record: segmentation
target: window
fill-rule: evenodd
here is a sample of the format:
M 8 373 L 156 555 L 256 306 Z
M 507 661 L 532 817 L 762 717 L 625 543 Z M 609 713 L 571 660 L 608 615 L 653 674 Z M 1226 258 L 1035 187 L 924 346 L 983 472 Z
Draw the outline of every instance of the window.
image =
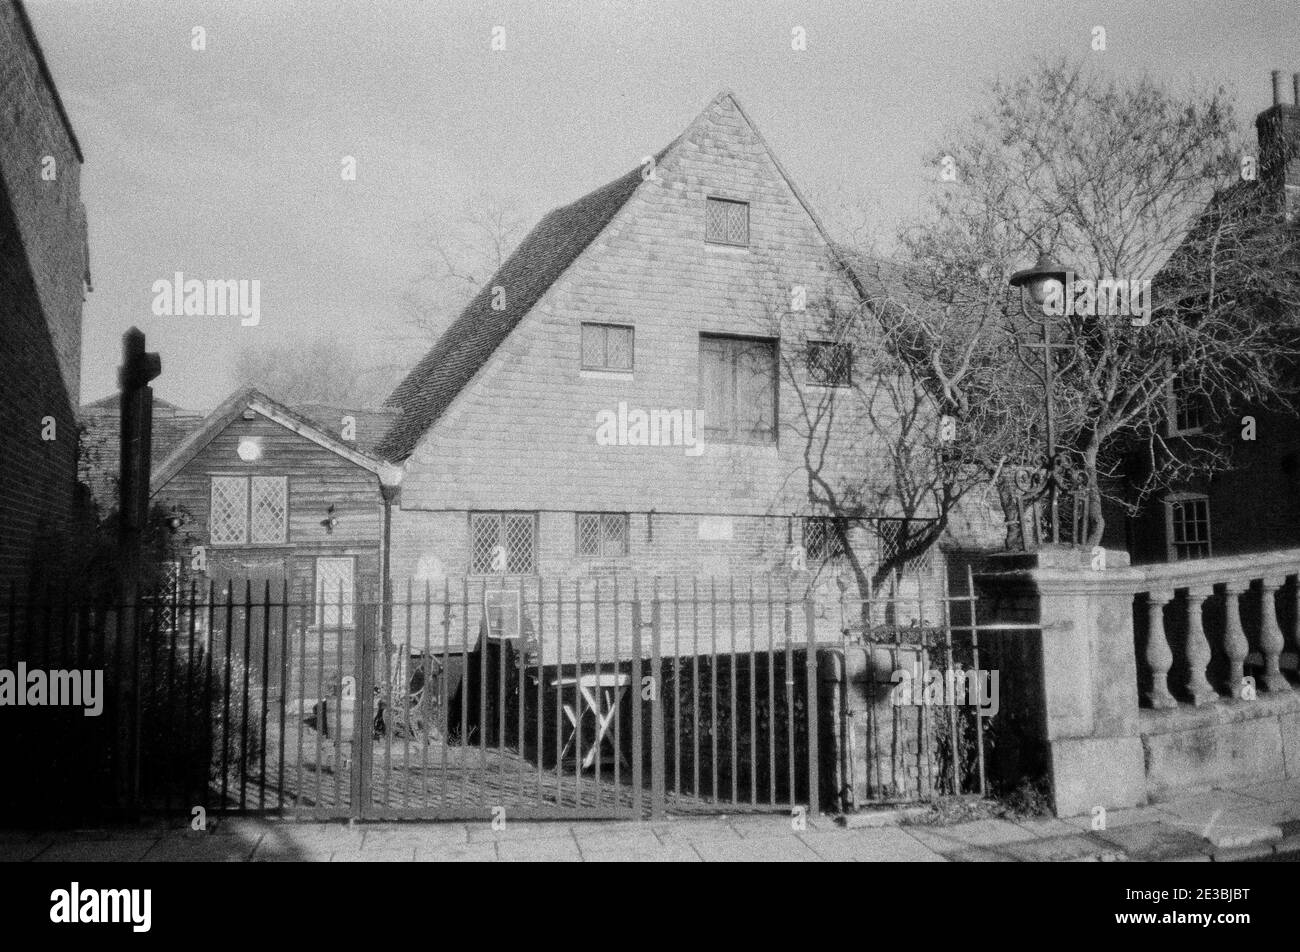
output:
M 846 387 L 851 385 L 852 349 L 849 344 L 818 341 L 813 341 L 808 344 L 807 361 L 807 370 L 809 383 L 816 386 L 833 387 Z
M 1188 435 L 1201 432 L 1205 424 L 1206 408 L 1204 397 L 1189 379 L 1180 375 L 1175 379 L 1170 388 L 1168 400 L 1168 417 L 1171 435 Z
M 719 442 L 744 443 L 776 443 L 777 375 L 776 346 L 774 341 L 702 335 L 700 341 L 700 405 L 704 415 L 704 430 L 706 437 Z
M 354 560 L 349 557 L 332 557 L 315 559 L 317 623 L 326 626 L 353 625 L 354 569 Z
M 284 543 L 287 538 L 287 477 L 272 477 L 212 476 L 210 490 L 210 515 L 209 534 L 211 545 L 227 545 L 254 543 Z
M 576 526 L 577 536 L 577 552 L 579 556 L 590 557 L 618 557 L 627 555 L 629 535 L 628 515 L 624 513 L 578 513 Z
M 177 615 L 181 592 L 181 564 L 178 560 L 162 561 L 158 567 L 157 583 L 151 596 L 144 600 L 153 606 L 155 624 L 157 632 L 168 633 L 177 631 Z
M 706 221 L 705 238 L 706 242 L 742 246 L 747 246 L 749 242 L 749 204 L 745 202 L 709 197 L 706 201 Z
M 933 544 L 920 553 L 913 553 L 901 565 L 896 562 L 900 555 L 917 545 L 919 540 L 933 528 L 927 520 L 918 521 L 894 518 L 882 518 L 877 521 L 878 557 L 881 565 L 889 565 L 904 576 L 928 573 L 933 565 Z
M 1166 531 L 1169 560 L 1174 561 L 1207 558 L 1211 555 L 1210 521 L 1207 497 L 1198 495 L 1176 494 L 1166 499 Z
M 633 370 L 634 347 L 634 330 L 629 326 L 583 323 L 581 327 L 581 369 L 629 372 Z
M 803 518 L 803 547 L 808 560 L 822 562 L 842 557 L 845 553 L 844 535 L 847 531 L 847 525 L 844 520 L 831 517 L 819 516 Z
M 476 575 L 531 574 L 536 573 L 536 531 L 537 517 L 535 513 L 501 513 L 480 512 L 470 514 L 471 555 L 471 573 Z

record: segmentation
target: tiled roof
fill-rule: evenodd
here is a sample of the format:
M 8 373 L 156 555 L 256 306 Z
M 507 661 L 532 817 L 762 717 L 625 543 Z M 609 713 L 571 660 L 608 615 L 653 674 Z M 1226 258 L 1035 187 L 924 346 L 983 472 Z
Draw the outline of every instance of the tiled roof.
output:
M 640 166 L 568 205 L 553 210 L 542 219 L 385 402 L 388 407 L 401 408 L 402 415 L 375 448 L 377 455 L 396 462 L 408 457 L 426 431 L 436 421 L 534 305 L 621 210 L 643 179 Z M 499 311 L 492 308 L 495 287 L 504 291 L 504 306 Z M 659 162 L 671 145 L 655 156 Z

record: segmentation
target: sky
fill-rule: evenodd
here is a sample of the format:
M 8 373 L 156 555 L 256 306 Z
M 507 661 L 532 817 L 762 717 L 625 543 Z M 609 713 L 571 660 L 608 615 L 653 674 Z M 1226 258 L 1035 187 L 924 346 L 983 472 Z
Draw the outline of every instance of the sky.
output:
M 28 0 L 27 7 L 85 156 L 81 194 L 87 209 L 93 286 L 84 309 L 82 403 L 113 392 L 123 330 L 138 325 L 164 362 L 155 394 L 189 409 L 208 411 L 232 391 L 231 364 L 244 348 L 304 347 L 317 338 L 339 339 L 366 361 L 414 365 L 424 347 L 398 341 L 407 325 L 401 303 L 427 265 L 429 229 L 475 196 L 494 196 L 528 222 L 620 175 L 672 140 L 721 89 L 732 89 L 791 175 L 829 224 L 859 222 L 886 245 L 902 222 L 919 213 L 939 174 L 927 156 L 984 102 L 989 80 L 1026 73 L 1039 58 L 1064 54 L 1126 79 L 1148 74 L 1176 89 L 1224 84 L 1234 91 L 1243 127 L 1270 102 L 1269 70 L 1300 71 L 1300 5 L 1294 0 L 833 0 L 453 0 L 273 0 L 190 3 L 183 0 Z M 248 327 L 237 316 L 155 315 L 153 285 L 178 273 L 191 278 L 260 281 L 260 321 Z M 343 156 L 356 157 L 355 181 L 341 176 Z M 1096 26 L 1105 27 L 1106 50 L 1092 50 Z M 791 49 L 794 28 L 803 27 L 807 49 Z M 491 49 L 497 27 L 504 29 L 505 50 Z M 204 29 L 205 50 L 192 48 L 197 26 Z

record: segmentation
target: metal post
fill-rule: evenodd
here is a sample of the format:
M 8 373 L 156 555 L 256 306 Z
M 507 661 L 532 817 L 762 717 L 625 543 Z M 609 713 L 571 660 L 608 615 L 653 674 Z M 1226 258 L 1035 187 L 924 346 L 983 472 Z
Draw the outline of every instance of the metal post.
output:
M 138 631 L 137 604 L 140 593 L 140 575 L 143 559 L 143 541 L 148 515 L 152 417 L 152 389 L 148 384 L 162 372 L 159 354 L 145 352 L 145 335 L 134 326 L 123 335 L 123 362 L 119 370 L 120 410 L 119 531 L 119 599 L 118 634 L 123 666 L 118 669 L 119 724 L 116 790 L 119 808 L 132 813 L 136 807 L 139 791 L 139 755 L 140 703 L 137 635 Z

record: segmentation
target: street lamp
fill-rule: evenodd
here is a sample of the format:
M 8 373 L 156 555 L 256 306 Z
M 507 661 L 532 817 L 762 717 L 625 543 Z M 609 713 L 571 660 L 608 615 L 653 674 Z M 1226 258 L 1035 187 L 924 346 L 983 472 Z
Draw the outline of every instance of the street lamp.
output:
M 1035 471 L 1019 470 L 1015 477 L 1017 485 L 1025 494 L 1036 499 L 1046 490 L 1051 543 L 1059 543 L 1058 496 L 1061 490 L 1071 488 L 1076 481 L 1064 456 L 1058 452 L 1055 423 L 1053 350 L 1071 345 L 1052 341 L 1052 317 L 1043 311 L 1045 303 L 1056 294 L 1063 303 L 1070 271 L 1045 252 L 1041 252 L 1034 266 L 1016 271 L 1009 280 L 1010 285 L 1020 289 L 1021 314 L 1031 323 L 1042 323 L 1042 343 L 1022 345 L 1032 349 L 1042 349 L 1043 361 L 1041 374 L 1021 358 L 1027 367 L 1042 384 L 1044 395 L 1046 453 Z M 1030 315 L 1026 300 L 1032 301 L 1040 313 L 1037 318 Z M 1017 352 L 1021 345 L 1017 336 Z

